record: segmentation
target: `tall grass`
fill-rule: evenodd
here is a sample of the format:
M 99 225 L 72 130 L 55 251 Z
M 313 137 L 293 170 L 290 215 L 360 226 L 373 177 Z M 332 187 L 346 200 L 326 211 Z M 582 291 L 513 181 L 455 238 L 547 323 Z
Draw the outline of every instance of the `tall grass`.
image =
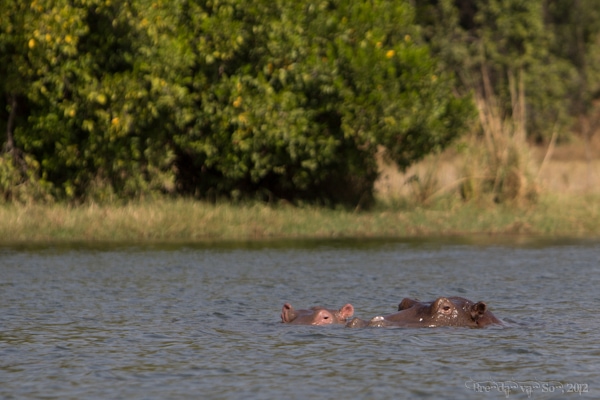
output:
M 484 67 L 480 86 L 473 92 L 478 114 L 478 121 L 471 134 L 462 139 L 456 147 L 460 153 L 454 156 L 454 164 L 458 170 L 454 181 L 448 183 L 439 180 L 438 159 L 447 155 L 429 156 L 423 163 L 419 174 L 410 175 L 404 184 L 411 187 L 410 200 L 416 204 L 427 205 L 433 198 L 450 193 L 456 193 L 465 201 L 474 201 L 484 204 L 509 203 L 513 205 L 524 205 L 536 202 L 540 194 L 539 173 L 550 158 L 556 135 L 554 133 L 549 150 L 541 166 L 537 167 L 526 140 L 526 102 L 523 72 L 511 73 L 508 77 L 511 102 L 509 111 L 498 101 Z
M 535 201 L 539 194 L 539 187 L 536 183 L 536 175 L 534 171 L 533 160 L 526 142 L 526 120 L 525 91 L 523 73 L 519 71 L 517 79 L 513 74 L 509 74 L 509 85 L 511 96 L 512 110 L 507 116 L 498 102 L 484 69 L 482 74 L 483 80 L 483 90 L 475 93 L 475 100 L 478 111 L 481 138 L 471 137 L 467 147 L 468 151 L 465 155 L 462 170 L 464 176 L 460 189 L 461 196 L 467 200 L 489 195 L 496 203 L 509 202 L 528 202 Z

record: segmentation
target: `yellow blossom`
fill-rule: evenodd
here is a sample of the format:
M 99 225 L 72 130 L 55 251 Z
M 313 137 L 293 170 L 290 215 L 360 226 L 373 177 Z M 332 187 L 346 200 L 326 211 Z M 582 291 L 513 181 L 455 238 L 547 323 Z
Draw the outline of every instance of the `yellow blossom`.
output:
M 393 50 L 388 50 L 386 53 L 386 57 L 389 58 L 390 58 L 394 57 L 395 53 L 395 51 Z
M 241 106 L 242 102 L 242 97 L 240 96 L 239 95 L 233 103 L 233 106 L 237 108 Z

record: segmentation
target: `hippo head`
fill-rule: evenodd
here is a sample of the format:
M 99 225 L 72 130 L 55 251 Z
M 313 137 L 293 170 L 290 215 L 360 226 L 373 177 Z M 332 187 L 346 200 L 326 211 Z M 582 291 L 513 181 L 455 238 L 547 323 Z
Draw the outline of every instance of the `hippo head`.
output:
M 493 324 L 503 324 L 487 308 L 486 304 L 482 302 L 473 302 L 461 297 L 440 297 L 430 302 L 423 302 L 405 297 L 398 306 L 398 312 L 385 316 L 377 316 L 369 320 L 363 320 L 356 318 L 347 323 L 346 327 L 410 327 L 408 328 L 449 326 L 478 328 Z
M 312 307 L 311 309 L 305 310 L 295 310 L 288 302 L 282 306 L 281 319 L 283 323 L 310 325 L 318 325 L 341 324 L 346 323 L 346 319 L 350 318 L 354 313 L 354 307 L 350 304 L 346 304 L 338 310 L 327 309 L 319 306 Z
M 406 298 L 402 300 L 398 307 L 399 312 L 384 317 L 374 318 L 371 322 L 376 326 L 383 326 L 388 325 L 393 326 L 416 327 L 427 327 L 469 325 L 470 316 L 463 315 L 460 311 L 458 306 L 452 302 L 449 298 L 441 297 L 431 302 L 420 302 L 416 300 Z
M 399 312 L 386 317 L 385 319 L 401 326 L 427 326 L 431 327 L 444 326 L 480 327 L 492 324 L 500 323 L 500 321 L 487 310 L 487 305 L 483 302 L 473 302 L 461 297 L 440 297 L 429 303 L 406 298 L 402 300 L 398 307 Z

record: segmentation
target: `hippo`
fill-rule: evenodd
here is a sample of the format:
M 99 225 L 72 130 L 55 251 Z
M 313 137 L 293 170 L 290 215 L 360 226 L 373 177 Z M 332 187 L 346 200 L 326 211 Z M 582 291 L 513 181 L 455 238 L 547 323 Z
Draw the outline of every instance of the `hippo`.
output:
M 346 304 L 338 310 L 327 309 L 319 306 L 312 307 L 311 309 L 305 310 L 295 310 L 289 303 L 285 303 L 282 308 L 281 319 L 283 323 L 297 324 L 302 325 L 318 325 L 341 324 L 345 324 L 347 319 L 353 316 L 354 312 L 354 307 L 350 304 Z
M 405 298 L 400 302 L 397 313 L 384 316 L 377 316 L 368 321 L 355 318 L 347 323 L 346 327 L 406 327 L 410 328 L 423 327 L 437 327 L 446 326 L 480 328 L 490 325 L 499 325 L 503 323 L 491 313 L 484 302 L 474 302 L 461 297 L 440 297 L 431 302 L 421 302 L 413 299 Z

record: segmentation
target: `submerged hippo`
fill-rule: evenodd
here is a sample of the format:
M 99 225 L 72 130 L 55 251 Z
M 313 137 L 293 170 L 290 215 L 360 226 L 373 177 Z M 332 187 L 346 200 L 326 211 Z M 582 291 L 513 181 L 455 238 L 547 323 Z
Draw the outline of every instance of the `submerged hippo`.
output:
M 476 303 L 461 297 L 440 297 L 431 302 L 421 302 L 413 299 L 405 298 L 399 305 L 397 313 L 384 316 L 377 316 L 368 321 L 355 318 L 345 326 L 350 327 L 407 327 L 411 328 L 420 327 L 431 327 L 450 326 L 479 328 L 494 324 L 502 324 L 502 322 L 489 311 L 486 304 L 482 302 Z
M 305 310 L 295 310 L 288 302 L 282 306 L 281 319 L 283 323 L 307 325 L 345 324 L 347 319 L 351 317 L 354 313 L 354 307 L 350 304 L 346 304 L 338 310 L 327 309 L 319 306 L 312 307 L 311 309 Z

